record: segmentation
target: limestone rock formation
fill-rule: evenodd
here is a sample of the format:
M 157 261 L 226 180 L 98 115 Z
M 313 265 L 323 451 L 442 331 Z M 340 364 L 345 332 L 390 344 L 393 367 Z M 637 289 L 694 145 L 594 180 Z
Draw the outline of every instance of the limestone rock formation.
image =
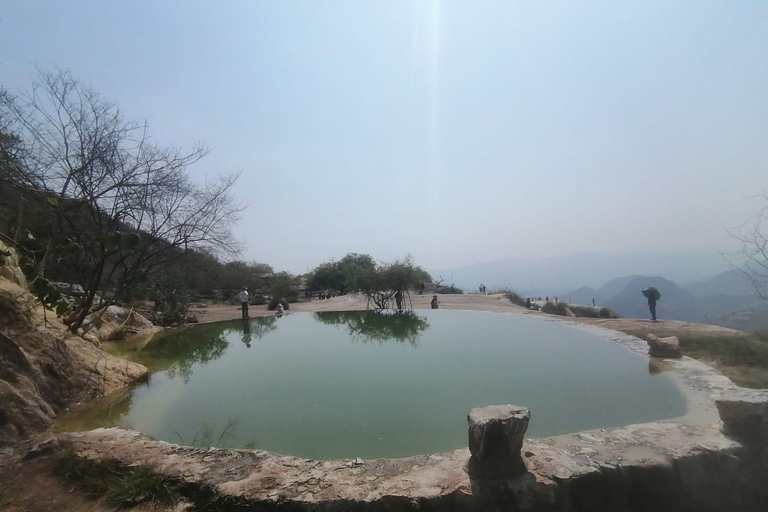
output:
M 675 336 L 660 338 L 653 334 L 648 334 L 647 337 L 648 344 L 650 348 L 649 353 L 652 357 L 673 358 L 681 358 L 682 354 L 680 350 L 679 341 L 677 337 Z
M 48 312 L 46 321 L 35 299 L 25 287 L 26 283 L 16 266 L 18 262 L 11 249 L 5 248 L 3 253 L 11 253 L 0 264 L 0 446 L 24 439 L 50 426 L 56 414 L 72 402 L 86 398 L 107 395 L 147 376 L 148 372 L 144 366 L 113 357 L 80 338 L 67 332 L 63 325 L 56 323 L 54 313 Z
M 94 336 L 100 340 L 105 340 L 109 339 L 112 333 L 119 328 L 125 329 L 125 335 L 131 335 L 140 334 L 159 329 L 146 318 L 132 309 L 128 309 L 118 306 L 112 305 L 107 308 L 101 314 L 89 316 L 84 323 L 84 330 L 86 334 Z
M 521 454 L 524 437 L 530 418 L 530 412 L 527 408 L 511 405 L 494 405 L 486 407 L 471 409 L 468 415 L 469 429 L 469 448 L 472 455 L 468 465 L 468 470 L 472 475 L 495 478 L 520 475 L 526 472 L 526 467 Z
M 0 241 L 0 279 L 4 279 L 17 286 L 23 288 L 27 288 L 27 282 L 20 268 L 18 258 L 16 252 Z
M 768 468 L 768 403 L 765 392 L 745 390 L 742 397 L 719 398 L 715 401 L 719 415 L 723 423 L 725 432 L 743 443 L 764 459 L 763 464 Z

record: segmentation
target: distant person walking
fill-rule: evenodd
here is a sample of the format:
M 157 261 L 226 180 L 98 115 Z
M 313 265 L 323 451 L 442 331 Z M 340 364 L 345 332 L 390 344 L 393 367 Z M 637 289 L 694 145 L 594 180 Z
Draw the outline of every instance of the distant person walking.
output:
M 593 297 L 592 302 L 594 308 L 595 306 L 595 300 Z
M 242 311 L 242 317 L 245 318 L 249 317 L 249 313 L 248 309 L 250 297 L 248 290 L 248 288 L 244 286 L 241 291 L 236 297 L 240 300 Z

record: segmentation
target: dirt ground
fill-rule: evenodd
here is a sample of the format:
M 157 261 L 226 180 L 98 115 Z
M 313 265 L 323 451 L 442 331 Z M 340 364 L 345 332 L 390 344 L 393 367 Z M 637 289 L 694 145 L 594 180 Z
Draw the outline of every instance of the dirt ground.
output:
M 70 485 L 55 473 L 53 458 L 43 458 L 19 464 L 0 466 L 0 511 L 7 512 L 112 512 L 116 509 L 100 499 L 94 499 Z M 182 508 L 163 509 L 151 506 L 136 506 L 131 512 L 171 512 Z

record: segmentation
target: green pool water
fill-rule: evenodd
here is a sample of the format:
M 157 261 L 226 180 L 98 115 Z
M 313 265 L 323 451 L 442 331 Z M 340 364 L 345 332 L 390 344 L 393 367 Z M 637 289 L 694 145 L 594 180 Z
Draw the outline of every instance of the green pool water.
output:
M 527 437 L 537 437 L 672 418 L 686 413 L 686 400 L 669 376 L 648 374 L 648 359 L 611 342 L 560 323 L 517 315 L 458 311 L 432 310 L 401 315 L 370 312 L 336 313 L 306 313 L 197 326 L 162 334 L 147 342 L 129 342 L 111 347 L 114 353 L 147 366 L 153 372 L 150 381 L 123 394 L 62 417 L 57 428 L 64 430 L 81 430 L 114 425 L 136 428 L 157 439 L 191 445 L 254 448 L 318 459 L 354 457 L 394 457 L 445 451 L 467 446 L 467 411 L 473 407 L 510 403 L 529 407 L 533 413 Z

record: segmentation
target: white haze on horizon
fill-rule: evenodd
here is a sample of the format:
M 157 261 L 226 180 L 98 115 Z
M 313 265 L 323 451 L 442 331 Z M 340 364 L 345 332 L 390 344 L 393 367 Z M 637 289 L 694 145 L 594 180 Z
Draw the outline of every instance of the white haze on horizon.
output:
M 761 204 L 750 197 L 768 188 L 768 2 L 630 2 L 528 3 L 507 1 L 267 2 L 126 2 L 8 0 L 0 17 L 0 45 L 13 50 L 0 59 L 0 83 L 14 92 L 28 89 L 36 69 L 66 69 L 121 105 L 130 119 L 147 119 L 158 144 L 186 146 L 202 139 L 212 153 L 193 169 L 197 177 L 242 170 L 236 193 L 238 200 L 253 204 L 234 231 L 248 246 L 242 257 L 301 274 L 322 261 L 359 251 L 387 261 L 410 253 L 427 269 L 450 268 L 507 258 L 547 259 L 583 252 L 630 254 L 639 251 L 716 251 L 730 247 L 725 229 L 743 223 Z

